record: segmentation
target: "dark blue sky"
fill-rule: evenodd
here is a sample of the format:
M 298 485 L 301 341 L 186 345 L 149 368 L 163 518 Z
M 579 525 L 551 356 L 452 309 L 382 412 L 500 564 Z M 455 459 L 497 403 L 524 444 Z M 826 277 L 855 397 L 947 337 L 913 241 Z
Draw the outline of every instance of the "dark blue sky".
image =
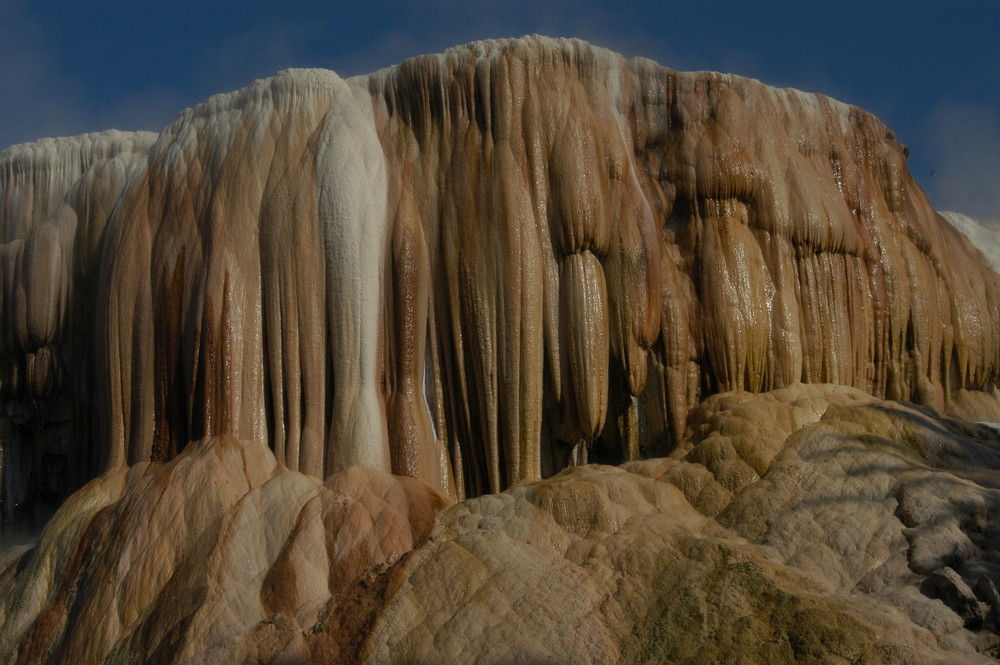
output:
M 580 37 L 630 56 L 642 55 L 679 70 L 711 69 L 755 77 L 769 84 L 825 93 L 876 113 L 911 147 L 910 169 L 937 207 L 1000 219 L 1000 5 L 994 0 L 938 2 L 831 2 L 789 1 L 611 2 L 435 0 L 407 2 L 366 1 L 313 3 L 296 0 L 244 1 L 0 0 L 0 147 L 45 136 L 72 134 L 109 128 L 160 130 L 182 109 L 218 92 L 227 92 L 288 67 L 327 67 L 344 76 L 365 73 L 419 54 L 478 39 L 536 33 Z

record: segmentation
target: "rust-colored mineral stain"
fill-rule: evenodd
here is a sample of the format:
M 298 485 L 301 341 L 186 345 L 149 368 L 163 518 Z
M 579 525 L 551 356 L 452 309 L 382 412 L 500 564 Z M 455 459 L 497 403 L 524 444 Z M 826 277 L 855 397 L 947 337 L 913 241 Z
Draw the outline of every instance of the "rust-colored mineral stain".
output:
M 84 439 L 99 443 L 108 466 L 172 457 L 191 440 L 223 432 L 271 449 L 285 466 L 320 477 L 359 463 L 418 477 L 450 496 L 472 496 L 556 470 L 582 441 L 602 460 L 614 461 L 668 448 L 684 433 L 688 411 L 713 391 L 766 391 L 801 381 L 841 383 L 885 398 L 917 401 L 938 408 L 997 401 L 1000 370 L 1000 277 L 985 267 L 976 251 L 935 213 L 906 170 L 906 151 L 876 117 L 827 98 L 716 73 L 681 73 L 572 40 L 526 39 L 471 44 L 347 81 L 322 70 L 291 71 L 188 110 L 158 137 L 108 134 L 17 148 L 0 159 L 1 391 L 44 398 L 69 391 L 82 400 L 79 366 L 94 379 L 99 428 Z M 79 315 L 81 302 L 93 303 L 95 325 Z

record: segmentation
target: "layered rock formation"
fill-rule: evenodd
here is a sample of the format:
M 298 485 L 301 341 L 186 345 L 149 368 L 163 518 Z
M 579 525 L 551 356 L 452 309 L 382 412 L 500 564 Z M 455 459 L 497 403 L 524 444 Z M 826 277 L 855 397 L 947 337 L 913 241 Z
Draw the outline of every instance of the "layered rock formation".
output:
M 712 660 L 706 640 L 759 639 L 761 660 L 838 657 L 849 662 L 936 662 L 990 647 L 919 592 L 922 577 L 944 567 L 992 577 L 997 543 L 989 526 L 977 526 L 994 502 L 997 439 L 986 429 L 938 419 L 937 413 L 1000 422 L 1000 279 L 966 238 L 936 214 L 906 170 L 906 150 L 876 117 L 826 98 L 717 73 L 681 73 L 570 40 L 529 39 L 477 43 L 346 81 L 322 69 L 290 71 L 189 109 L 159 135 L 110 133 L 18 146 L 0 154 L 0 453 L 7 532 L 98 475 L 57 514 L 38 547 L 0 571 L 2 662 L 114 661 L 141 653 L 158 662 L 271 662 L 277 658 L 451 661 L 468 648 L 486 660 L 573 655 L 584 662 Z M 449 501 L 493 493 L 589 460 L 613 463 L 669 454 L 672 460 L 576 471 L 434 513 Z M 557 570 L 570 594 L 545 596 L 543 570 Z M 862 513 L 865 524 L 847 534 L 829 527 Z M 862 642 L 856 657 L 836 651 L 847 636 Z M 525 626 L 504 619 L 504 607 L 523 614 Z M 686 605 L 663 600 L 682 590 Z

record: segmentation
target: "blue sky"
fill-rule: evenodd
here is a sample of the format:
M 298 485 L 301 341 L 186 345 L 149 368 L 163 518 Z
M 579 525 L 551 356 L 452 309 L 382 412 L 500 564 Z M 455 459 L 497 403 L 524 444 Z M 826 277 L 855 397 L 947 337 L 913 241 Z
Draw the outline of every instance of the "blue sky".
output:
M 381 0 L 315 3 L 296 0 L 245 1 L 0 0 L 0 147 L 37 138 L 111 128 L 160 130 L 182 109 L 216 93 L 233 90 L 288 67 L 327 67 L 344 76 L 365 73 L 416 55 L 483 38 L 539 34 L 580 37 L 630 56 L 645 56 L 676 69 L 725 71 L 757 78 L 770 84 L 824 93 L 874 112 L 911 148 L 910 169 L 936 206 L 1000 220 L 1000 3 L 991 0 L 940 2 L 839 2 L 780 1 L 620 2 L 434 0 L 406 3 Z

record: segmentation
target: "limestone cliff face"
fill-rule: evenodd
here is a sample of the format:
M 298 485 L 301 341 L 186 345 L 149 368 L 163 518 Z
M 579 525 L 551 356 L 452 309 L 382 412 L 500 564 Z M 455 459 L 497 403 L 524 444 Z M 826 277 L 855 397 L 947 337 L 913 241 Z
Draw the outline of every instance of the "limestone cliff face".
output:
M 158 136 L 107 134 L 16 147 L 2 155 L 3 400 L 42 410 L 68 381 L 68 409 L 95 409 L 99 417 L 83 419 L 79 447 L 106 467 L 172 458 L 191 441 L 226 434 L 270 448 L 286 467 L 320 477 L 359 463 L 416 477 L 451 496 L 472 496 L 551 473 L 576 459 L 620 460 L 667 452 L 682 438 L 689 410 L 711 393 L 734 390 L 764 391 L 802 381 L 840 383 L 880 397 L 996 414 L 1000 368 L 1000 279 L 960 235 L 936 215 L 906 170 L 906 151 L 876 117 L 826 98 L 715 73 L 678 73 L 645 60 L 628 60 L 582 42 L 532 38 L 472 44 L 347 81 L 326 70 L 290 71 L 188 110 Z M 6 430 L 30 431 L 26 416 Z

